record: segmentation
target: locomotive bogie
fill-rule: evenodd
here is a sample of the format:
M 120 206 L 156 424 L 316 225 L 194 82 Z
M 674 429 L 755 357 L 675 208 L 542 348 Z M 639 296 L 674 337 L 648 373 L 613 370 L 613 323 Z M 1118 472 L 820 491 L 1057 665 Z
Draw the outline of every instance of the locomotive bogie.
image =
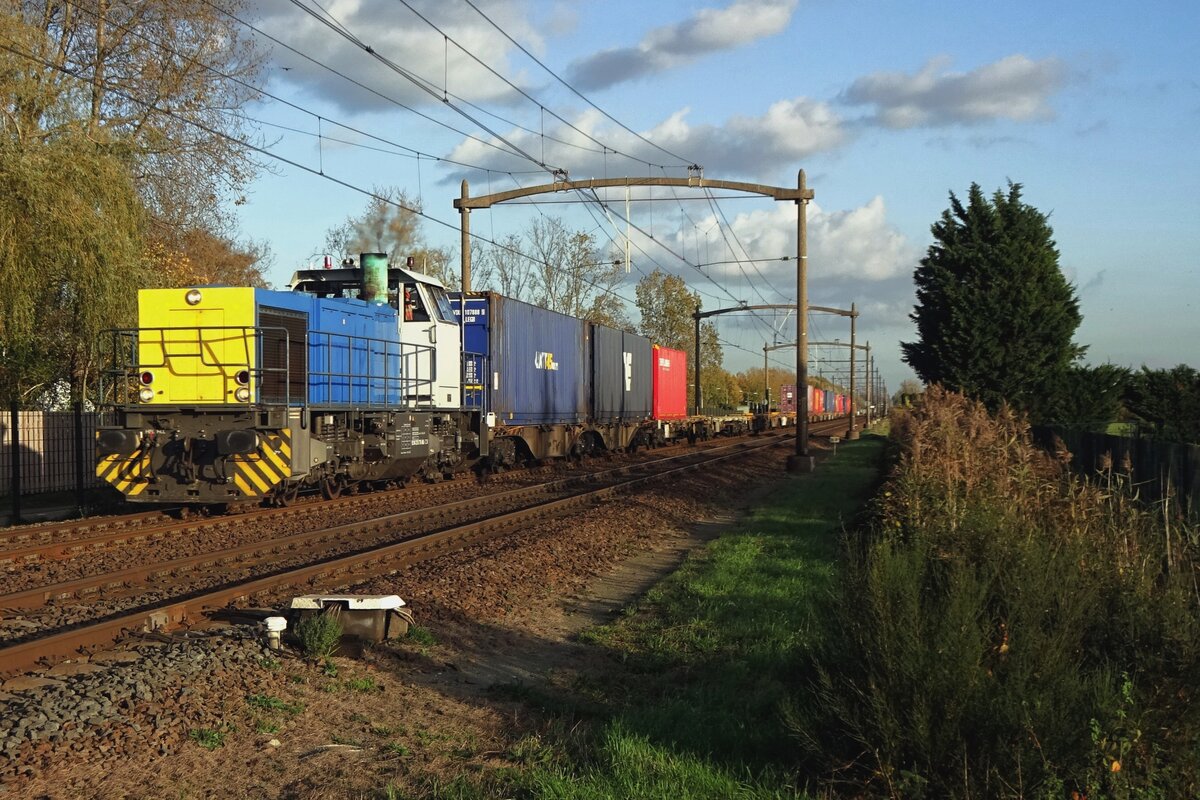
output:
M 415 476 L 436 481 L 467 469 L 478 460 L 478 440 L 459 413 L 403 412 L 368 412 L 336 409 L 292 410 L 287 427 L 259 424 L 284 415 L 257 411 L 204 409 L 163 409 L 152 416 L 138 412 L 123 414 L 118 424 L 98 433 L 98 473 L 134 502 L 221 503 L 259 499 L 293 490 L 318 489 L 331 482 L 342 487 L 362 483 L 402 483 Z

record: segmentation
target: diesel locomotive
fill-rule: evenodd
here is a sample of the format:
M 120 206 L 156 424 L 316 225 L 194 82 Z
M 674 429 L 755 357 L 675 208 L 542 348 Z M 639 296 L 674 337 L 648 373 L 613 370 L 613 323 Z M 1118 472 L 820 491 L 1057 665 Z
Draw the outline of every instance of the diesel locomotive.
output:
M 389 264 L 385 254 L 362 254 L 357 264 L 295 272 L 287 291 L 217 286 L 140 290 L 137 329 L 110 331 L 114 361 L 105 372 L 102 393 L 108 404 L 97 437 L 97 474 L 132 502 L 219 506 L 254 501 L 287 504 L 303 490 L 320 491 L 330 498 L 363 485 L 399 485 L 413 478 L 436 481 L 475 467 L 495 469 L 535 460 L 633 448 L 683 436 L 704 437 L 731 427 L 686 417 L 686 368 L 682 353 L 658 348 L 643 337 L 553 312 L 492 293 L 451 293 L 434 278 Z

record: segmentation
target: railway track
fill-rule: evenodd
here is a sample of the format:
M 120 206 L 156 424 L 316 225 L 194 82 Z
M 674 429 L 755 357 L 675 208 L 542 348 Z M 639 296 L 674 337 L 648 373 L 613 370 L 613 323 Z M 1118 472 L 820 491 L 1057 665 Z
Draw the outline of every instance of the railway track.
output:
M 10 590 L 55 583 L 96 573 L 103 567 L 104 555 L 120 549 L 122 559 L 131 555 L 131 549 L 166 543 L 189 543 L 206 538 L 219 541 L 228 532 L 252 529 L 268 533 L 275 528 L 302 525 L 311 517 L 338 516 L 346 520 L 365 519 L 420 507 L 421 503 L 440 503 L 446 496 L 482 496 L 496 493 L 498 486 L 527 484 L 541 476 L 563 472 L 563 464 L 558 463 L 491 476 L 484 485 L 470 478 L 353 495 L 330 500 L 315 498 L 282 508 L 257 508 L 223 516 L 175 519 L 157 511 L 16 530 L 6 537 L 0 537 L 0 570 L 7 570 Z M 694 452 L 694 448 L 678 446 L 658 449 L 636 457 L 617 453 L 611 458 L 619 463 L 640 463 L 678 452 Z M 572 468 L 573 475 L 605 470 L 612 461 L 599 459 Z M 719 439 L 697 445 L 702 449 L 727 441 Z
M 472 472 L 453 481 L 430 484 L 415 484 L 403 487 L 349 495 L 326 501 L 318 495 L 304 498 L 284 508 L 248 508 L 234 513 L 209 517 L 192 513 L 179 516 L 179 509 L 143 511 L 126 514 L 97 516 L 46 524 L 29 525 L 0 530 L 0 570 L 6 565 L 24 565 L 40 561 L 66 559 L 112 547 L 141 544 L 177 534 L 191 535 L 197 532 L 261 521 L 303 517 L 316 511 L 333 511 L 351 513 L 399 498 L 408 501 L 462 491 L 459 487 L 475 478 Z M 488 478 L 491 483 L 523 480 L 527 476 L 542 475 L 558 471 L 560 464 L 533 467 Z M 652 451 L 655 457 L 688 450 L 690 446 L 674 445 Z M 631 458 L 622 454 L 614 454 L 614 458 Z M 699 443 L 700 448 L 712 443 Z
M 155 629 L 202 620 L 204 612 L 252 599 L 263 600 L 290 587 L 354 583 L 493 536 L 534 519 L 547 517 L 682 471 L 733 458 L 758 446 L 772 446 L 792 441 L 788 436 L 769 436 L 747 442 L 690 449 L 684 454 L 464 500 L 280 537 L 228 549 L 7 594 L 0 598 L 0 608 L 22 610 L 23 639 L 0 649 L 0 674 L 11 674 L 29 669 L 41 661 L 62 659 L 85 647 L 104 646 L 125 631 Z M 235 523 L 248 521 L 246 514 L 229 518 Z M 280 515 L 294 509 L 263 509 Z M 502 514 L 494 512 L 503 503 Z

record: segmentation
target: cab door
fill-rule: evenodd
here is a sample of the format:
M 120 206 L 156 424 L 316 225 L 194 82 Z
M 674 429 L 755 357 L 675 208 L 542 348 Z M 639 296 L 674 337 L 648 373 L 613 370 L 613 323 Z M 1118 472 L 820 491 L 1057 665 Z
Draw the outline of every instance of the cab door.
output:
M 402 359 L 406 399 L 410 404 L 438 408 L 458 408 L 461 403 L 460 368 L 461 348 L 461 333 L 444 290 L 440 286 L 416 281 L 407 281 L 400 286 Z

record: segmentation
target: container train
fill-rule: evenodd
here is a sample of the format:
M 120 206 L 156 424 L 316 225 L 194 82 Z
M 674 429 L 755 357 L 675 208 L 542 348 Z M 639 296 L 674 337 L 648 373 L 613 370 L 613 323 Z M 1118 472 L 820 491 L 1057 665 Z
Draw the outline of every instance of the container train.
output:
M 807 406 L 810 418 L 815 421 L 830 419 L 848 414 L 849 406 L 849 396 L 826 389 L 821 389 L 815 386 L 808 386 Z M 782 384 L 778 406 L 778 411 L 785 414 L 795 414 L 797 410 L 797 387 L 792 384 Z
M 656 346 L 644 337 L 553 312 L 490 292 L 452 293 L 432 277 L 389 265 L 384 254 L 362 254 L 357 265 L 295 272 L 287 291 L 217 286 L 140 290 L 137 329 L 111 331 L 113 362 L 105 371 L 102 395 L 110 402 L 97 433 L 97 474 L 132 502 L 196 506 L 234 505 L 253 500 L 285 505 L 303 491 L 319 491 L 330 498 L 362 486 L 400 485 L 413 478 L 435 482 L 470 469 L 493 470 L 544 459 L 572 457 L 766 428 L 745 415 L 689 417 L 686 405 L 687 368 L 684 353 Z

